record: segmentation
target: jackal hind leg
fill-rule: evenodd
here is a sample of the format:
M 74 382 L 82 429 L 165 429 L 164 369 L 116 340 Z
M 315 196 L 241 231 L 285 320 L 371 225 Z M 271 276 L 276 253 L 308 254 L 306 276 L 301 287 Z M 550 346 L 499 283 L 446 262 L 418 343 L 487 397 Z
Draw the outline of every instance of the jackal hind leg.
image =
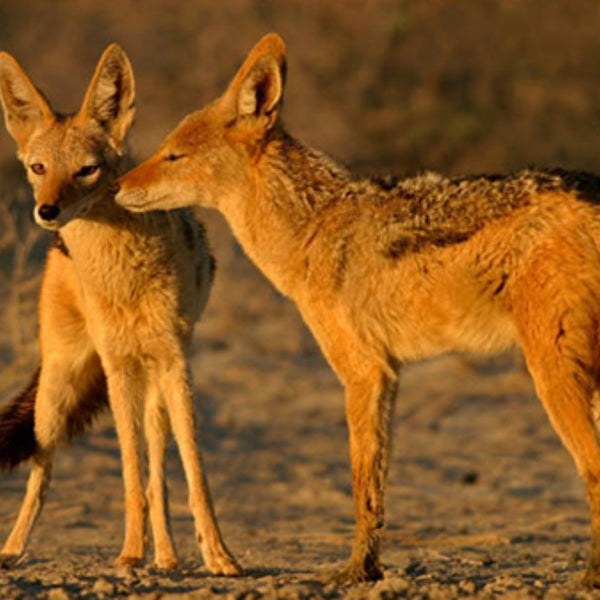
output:
M 207 568 L 217 575 L 238 575 L 241 569 L 227 548 L 222 538 L 215 515 L 200 452 L 196 440 L 196 429 L 190 382 L 190 378 L 186 370 L 184 357 L 174 357 L 174 362 L 167 367 L 163 366 L 159 373 L 161 391 L 166 403 L 171 424 L 180 455 L 187 482 L 189 506 L 194 519 L 196 534 Z
M 125 532 L 122 550 L 115 562 L 118 566 L 129 567 L 139 567 L 144 562 L 145 540 L 146 506 L 141 475 L 142 449 L 141 422 L 142 414 L 142 401 L 144 393 L 144 384 L 142 368 L 137 360 L 124 358 L 104 365 L 106 370 L 110 405 L 114 420 L 120 447 L 125 503 Z
M 29 536 L 36 521 L 42 510 L 51 478 L 54 453 L 59 442 L 66 436 L 68 416 L 76 411 L 78 398 L 85 396 L 89 386 L 94 384 L 100 373 L 100 364 L 97 355 L 90 356 L 87 360 L 83 360 L 80 354 L 70 357 L 62 353 L 55 359 L 49 356 L 44 360 L 40 374 L 39 386 L 35 402 L 34 431 L 38 449 L 34 457 L 23 501 L 15 524 L 0 554 L 0 565 L 5 568 L 16 564 L 24 552 Z
M 178 561 L 173 544 L 170 526 L 168 504 L 167 489 L 164 476 L 164 457 L 167 439 L 168 423 L 168 417 L 160 391 L 156 382 L 149 380 L 144 411 L 144 426 L 147 444 L 149 476 L 146 494 L 148 503 L 154 546 L 156 566 L 162 569 L 172 569 L 178 566 Z
M 529 336 L 525 335 L 524 350 L 527 364 L 534 381 L 537 394 L 545 409 L 552 425 L 562 442 L 572 456 L 579 474 L 584 482 L 591 515 L 592 542 L 589 562 L 583 578 L 583 584 L 590 587 L 600 587 L 600 448 L 592 411 L 592 401 L 597 381 L 597 367 L 594 363 L 596 353 L 593 326 L 573 330 L 563 323 L 559 335 L 551 328 L 537 328 L 537 332 Z M 540 337 L 545 330 L 549 334 L 547 340 Z

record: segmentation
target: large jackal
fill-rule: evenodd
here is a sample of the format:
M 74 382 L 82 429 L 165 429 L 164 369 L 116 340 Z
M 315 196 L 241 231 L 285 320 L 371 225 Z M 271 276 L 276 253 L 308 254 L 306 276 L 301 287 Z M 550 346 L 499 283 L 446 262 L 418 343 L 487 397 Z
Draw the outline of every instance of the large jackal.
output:
M 140 458 L 142 421 L 148 449 L 149 467 L 147 497 L 155 548 L 155 563 L 162 568 L 173 568 L 178 563 L 169 532 L 163 463 L 169 421 L 177 442 L 189 488 L 190 507 L 206 565 L 217 574 L 235 574 L 239 569 L 224 545 L 217 526 L 195 438 L 193 408 L 187 357 L 193 327 L 207 300 L 214 267 L 202 229 L 185 211 L 134 215 L 115 205 L 111 190 L 123 162 L 125 137 L 134 117 L 134 78 L 128 58 L 117 45 L 110 45 L 102 55 L 78 113 L 65 118 L 54 112 L 11 55 L 0 53 L 0 93 L 7 129 L 15 140 L 35 196 L 34 218 L 41 226 L 54 231 L 54 242 L 48 252 L 39 304 L 41 368 L 27 390 L 0 414 L 0 467 L 9 468 L 30 457 L 34 461 L 18 519 L 0 555 L 4 567 L 16 562 L 23 552 L 30 531 L 42 507 L 51 474 L 53 456 L 58 442 L 87 428 L 94 415 L 109 403 L 115 420 L 121 451 L 125 496 L 125 540 L 117 563 L 132 566 L 143 561 L 146 506 L 142 485 Z
M 121 178 L 116 202 L 136 212 L 198 204 L 219 209 L 250 257 L 282 293 L 294 301 L 345 388 L 345 404 L 349 430 L 356 531 L 350 563 L 338 578 L 344 582 L 381 578 L 379 551 L 384 512 L 383 495 L 389 452 L 389 433 L 400 364 L 450 351 L 493 352 L 519 344 L 552 425 L 571 454 L 586 486 L 592 517 L 592 551 L 585 579 L 588 584 L 600 584 L 600 452 L 592 415 L 593 396 L 599 385 L 600 349 L 600 179 L 592 175 L 558 171 L 527 171 L 507 176 L 476 176 L 450 179 L 431 174 L 403 180 L 377 180 L 353 177 L 348 171 L 286 134 L 279 117 L 285 76 L 285 47 L 279 36 L 271 34 L 258 42 L 222 97 L 187 117 L 163 142 L 153 156 Z

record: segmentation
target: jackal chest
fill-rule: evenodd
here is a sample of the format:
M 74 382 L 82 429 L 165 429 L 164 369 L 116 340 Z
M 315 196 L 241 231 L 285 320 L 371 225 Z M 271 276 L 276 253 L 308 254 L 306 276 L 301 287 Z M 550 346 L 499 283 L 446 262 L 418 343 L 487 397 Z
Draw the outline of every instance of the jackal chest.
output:
M 87 328 L 96 346 L 109 347 L 118 352 L 139 354 L 150 352 L 148 348 L 157 344 L 171 344 L 171 338 L 178 341 L 189 336 L 195 319 L 193 312 L 185 309 L 184 290 L 176 274 L 165 269 L 153 271 L 147 267 L 135 270 L 130 264 L 127 269 L 94 270 L 87 265 L 89 270 L 78 275 Z

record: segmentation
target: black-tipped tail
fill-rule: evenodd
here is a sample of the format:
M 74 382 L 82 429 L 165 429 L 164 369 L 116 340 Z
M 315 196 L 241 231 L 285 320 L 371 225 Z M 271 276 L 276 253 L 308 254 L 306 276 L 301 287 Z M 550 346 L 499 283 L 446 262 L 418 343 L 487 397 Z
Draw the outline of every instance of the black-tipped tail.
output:
M 10 470 L 34 456 L 38 449 L 34 431 L 34 414 L 35 402 L 39 384 L 40 368 L 38 368 L 24 391 L 0 412 L 0 470 Z M 108 399 L 107 386 L 104 374 L 100 370 L 97 375 L 90 383 L 78 399 L 77 404 L 70 414 L 66 416 L 65 427 L 65 433 L 69 440 L 82 434 L 90 427 L 94 420 L 108 405 Z
M 5 408 L 0 413 L 0 470 L 14 469 L 17 465 L 33 456 L 37 449 L 37 445 L 34 434 L 34 409 L 39 380 L 40 368 L 38 368 L 34 374 L 26 389 Z

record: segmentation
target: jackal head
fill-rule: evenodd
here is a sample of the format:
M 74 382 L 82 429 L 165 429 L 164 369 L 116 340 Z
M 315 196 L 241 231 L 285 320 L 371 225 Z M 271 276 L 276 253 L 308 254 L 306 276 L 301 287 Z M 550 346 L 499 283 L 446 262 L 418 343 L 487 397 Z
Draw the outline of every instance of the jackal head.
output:
M 246 193 L 252 181 L 253 166 L 260 161 L 267 137 L 276 125 L 281 104 L 285 77 L 285 45 L 276 34 L 269 34 L 261 39 L 252 50 L 223 95 L 202 109 L 187 116 L 161 144 L 155 154 L 119 179 L 120 188 L 115 197 L 117 203 L 132 211 L 141 212 L 157 209 L 171 209 L 197 204 L 216 208 L 230 198 L 233 203 L 240 193 Z
M 96 200 L 104 196 L 118 174 L 118 164 L 123 153 L 125 138 L 133 120 L 135 91 L 133 73 L 128 58 L 119 46 L 112 44 L 102 54 L 80 110 L 75 115 L 64 117 L 54 112 L 42 94 L 32 83 L 14 58 L 5 52 L 0 52 L 0 99 L 4 112 L 6 128 L 17 144 L 19 158 L 25 167 L 28 179 L 32 186 L 36 203 L 34 217 L 37 223 L 47 229 L 56 230 L 75 218 L 84 215 Z

